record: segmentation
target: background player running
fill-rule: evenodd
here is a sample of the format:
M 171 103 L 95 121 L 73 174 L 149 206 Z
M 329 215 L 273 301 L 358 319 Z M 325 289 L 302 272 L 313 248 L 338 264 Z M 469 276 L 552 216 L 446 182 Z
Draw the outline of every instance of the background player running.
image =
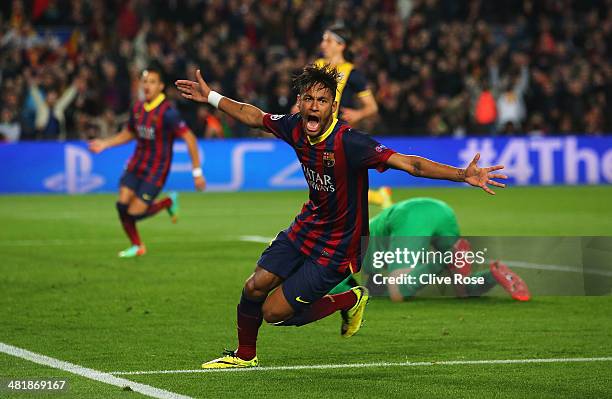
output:
M 478 154 L 465 170 L 437 163 L 420 157 L 399 154 L 333 117 L 339 104 L 333 98 L 337 90 L 338 72 L 329 66 L 319 67 L 308 65 L 293 81 L 297 93 L 300 113 L 287 115 L 269 115 L 252 105 L 238 102 L 211 91 L 198 70 L 195 82 L 181 79 L 175 83 L 185 98 L 209 103 L 248 126 L 267 130 L 293 147 L 300 161 L 309 189 L 309 200 L 289 228 L 281 232 L 261 256 L 253 273 L 246 281 L 237 310 L 238 346 L 237 351 L 227 351 L 224 356 L 203 364 L 204 368 L 254 367 L 258 365 L 256 354 L 256 340 L 262 321 L 285 326 L 301 326 L 328 316 L 339 310 L 343 313 L 341 334 L 348 338 L 359 331 L 368 297 L 367 289 L 360 287 L 334 295 L 325 295 L 350 274 L 359 270 L 361 259 L 361 238 L 368 235 L 368 168 L 383 171 L 390 167 L 403 170 L 413 175 L 468 183 L 493 193 L 487 184 L 504 187 L 502 183 L 494 182 L 491 178 L 506 178 L 500 174 L 488 174 L 504 166 L 481 168 L 477 166 Z
M 192 163 L 195 188 L 202 191 L 206 185 L 200 164 L 196 138 L 163 94 L 164 84 L 161 69 L 149 68 L 142 73 L 141 85 L 144 92 L 145 101 L 136 103 L 131 111 L 128 124 L 115 136 L 105 139 L 95 139 L 89 142 L 89 147 L 92 152 L 99 153 L 108 148 L 124 144 L 137 138 L 136 148 L 120 180 L 119 198 L 116 204 L 117 211 L 124 230 L 133 245 L 119 253 L 119 257 L 126 258 L 145 255 L 146 249 L 141 240 L 135 223 L 166 208 L 175 223 L 178 210 L 178 198 L 176 193 L 156 202 L 154 200 L 162 189 L 168 175 L 173 155 L 173 143 L 176 136 L 181 137 L 185 140 Z
M 386 287 L 375 284 L 372 277 L 375 273 L 380 273 L 382 269 L 373 267 L 372 254 L 377 251 L 394 251 L 396 246 L 417 252 L 423 248 L 427 250 L 432 248 L 443 253 L 447 251 L 470 251 L 471 247 L 468 241 L 460 237 L 460 231 L 456 216 L 452 208 L 444 202 L 433 198 L 416 198 L 400 202 L 385 209 L 369 222 L 371 238 L 362 271 L 363 280 L 367 281 L 366 286 L 374 292 L 384 293 Z M 413 268 L 407 268 L 405 264 L 388 263 L 385 268 L 390 276 L 398 276 L 404 274 L 415 276 L 416 284 L 388 285 L 386 288 L 392 301 L 401 301 L 414 296 L 424 286 L 419 283 L 419 276 L 426 274 L 440 275 L 447 271 L 451 273 L 459 273 L 465 276 L 483 277 L 485 284 L 464 284 L 456 286 L 457 296 L 481 296 L 499 283 L 515 300 L 525 301 L 530 299 L 530 294 L 526 284 L 516 273 L 499 261 L 492 261 L 488 270 L 471 273 L 471 263 L 458 265 L 439 263 L 419 263 Z M 330 293 L 342 292 L 356 285 L 349 277 L 331 291 Z

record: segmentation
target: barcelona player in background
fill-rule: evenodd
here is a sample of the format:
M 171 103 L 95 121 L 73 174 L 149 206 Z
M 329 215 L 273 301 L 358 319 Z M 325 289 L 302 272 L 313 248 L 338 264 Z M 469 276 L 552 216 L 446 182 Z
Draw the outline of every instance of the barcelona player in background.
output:
M 253 128 L 265 129 L 287 143 L 295 150 L 309 187 L 309 199 L 289 227 L 278 234 L 276 238 L 262 254 L 253 273 L 246 281 L 237 309 L 238 347 L 236 351 L 225 351 L 224 356 L 202 364 L 203 368 L 240 368 L 257 366 L 256 341 L 262 321 L 279 326 L 303 326 L 340 311 L 342 316 L 341 335 L 349 338 L 360 329 L 369 294 L 366 288 L 359 286 L 335 295 L 326 295 L 330 290 L 346 278 L 352 272 L 357 272 L 361 266 L 362 236 L 369 236 L 367 195 L 368 187 L 368 169 L 376 169 L 382 172 L 390 167 L 405 171 L 415 176 L 466 182 L 493 194 L 487 184 L 502 187 L 505 185 L 490 179 L 506 177 L 492 172 L 504 167 L 500 165 L 484 168 L 477 167 L 478 154 L 465 170 L 441 164 L 419 157 L 399 154 L 334 117 L 339 103 L 334 100 L 339 78 L 337 70 L 328 66 L 319 67 L 309 64 L 293 81 L 298 97 L 299 113 L 286 115 L 271 115 L 252 105 L 231 100 L 210 89 L 198 70 L 196 74 L 197 81 L 180 80 L 175 83 L 185 98 L 200 102 L 207 102 L 241 122 Z
M 170 169 L 173 153 L 173 144 L 176 137 L 181 137 L 186 142 L 191 160 L 195 187 L 202 191 L 206 185 L 200 164 L 196 138 L 163 94 L 164 87 L 162 70 L 153 67 L 143 71 L 141 83 L 145 101 L 137 102 L 131 110 L 128 124 L 115 136 L 105 139 L 94 139 L 89 142 L 89 149 L 96 154 L 108 148 L 124 144 L 134 139 L 138 140 L 135 151 L 130 159 L 120 180 L 119 198 L 116 205 L 121 224 L 131 243 L 131 247 L 119 252 L 119 258 L 130 258 L 144 255 L 146 250 L 136 226 L 138 221 L 156 214 L 165 208 L 176 223 L 178 208 L 178 197 L 176 193 L 158 201 L 154 201 L 165 184 Z

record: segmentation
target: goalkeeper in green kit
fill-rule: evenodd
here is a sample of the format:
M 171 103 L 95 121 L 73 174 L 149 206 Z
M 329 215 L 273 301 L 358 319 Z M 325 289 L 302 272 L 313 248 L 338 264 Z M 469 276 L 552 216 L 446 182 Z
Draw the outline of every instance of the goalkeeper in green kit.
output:
M 439 257 L 434 261 L 415 261 L 411 266 L 403 262 L 385 260 L 384 266 L 389 277 L 395 277 L 397 282 L 400 276 L 410 276 L 410 283 L 386 283 L 386 289 L 392 301 L 402 301 L 415 296 L 418 291 L 428 284 L 428 276 L 437 276 L 450 275 L 453 282 L 455 274 L 459 274 L 461 278 L 469 277 L 469 283 L 454 285 L 458 297 L 481 296 L 499 283 L 515 300 L 526 301 L 530 299 L 530 294 L 524 281 L 514 272 L 501 262 L 495 260 L 489 264 L 488 270 L 480 271 L 472 274 L 470 261 L 462 256 L 455 256 L 460 252 L 464 253 L 471 251 L 470 243 L 465 239 L 460 237 L 460 232 L 455 213 L 449 205 L 442 201 L 430 198 L 414 198 L 389 206 L 369 221 L 370 241 L 362 269 L 364 282 L 373 294 L 380 293 L 385 290 L 385 284 L 381 284 L 381 268 L 375 268 L 382 264 L 380 254 L 386 253 L 390 256 L 396 252 L 397 248 L 406 249 L 416 255 L 424 255 L 425 251 L 436 251 L 442 254 L 452 254 L 455 262 L 446 262 Z M 356 284 L 353 276 L 349 276 L 329 293 L 346 291 Z

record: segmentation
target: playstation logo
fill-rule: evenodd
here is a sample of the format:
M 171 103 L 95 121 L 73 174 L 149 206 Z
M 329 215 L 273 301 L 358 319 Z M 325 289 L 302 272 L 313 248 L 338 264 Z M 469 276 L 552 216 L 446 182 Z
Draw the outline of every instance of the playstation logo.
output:
M 63 173 L 58 173 L 48 177 L 44 181 L 44 186 L 49 190 L 58 192 L 75 193 L 84 193 L 92 191 L 104 185 L 105 181 L 103 176 L 92 174 L 92 166 L 93 164 L 91 155 L 88 151 L 81 147 L 67 144 L 64 151 L 65 157 L 65 167 Z

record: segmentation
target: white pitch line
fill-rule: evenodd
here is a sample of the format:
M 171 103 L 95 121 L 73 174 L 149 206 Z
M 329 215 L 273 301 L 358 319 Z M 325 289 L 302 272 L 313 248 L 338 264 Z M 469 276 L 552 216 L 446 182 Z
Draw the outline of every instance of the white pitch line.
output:
M 570 266 L 558 265 L 542 264 L 532 263 L 520 261 L 502 261 L 510 267 L 538 270 L 557 271 L 575 273 L 579 273 L 603 276 L 606 277 L 612 277 L 612 271 L 601 269 L 595 269 L 574 267 Z
M 256 235 L 244 235 L 239 237 L 240 241 L 251 242 L 262 243 L 269 244 L 274 238 L 272 237 L 268 237 Z
M 91 239 L 24 239 L 22 240 L 0 240 L 0 247 L 19 247 L 42 246 L 76 246 L 83 245 L 92 246 L 97 245 L 120 244 L 125 243 L 126 239 L 113 239 L 109 240 Z M 149 238 L 146 243 L 169 243 L 173 244 L 188 243 L 195 243 L 210 242 L 210 239 L 194 238 L 168 239 L 161 239 Z M 242 241 L 262 243 L 268 244 L 275 238 L 253 235 L 245 235 L 238 238 Z M 218 237 L 218 241 L 224 241 L 234 242 L 236 238 L 235 236 Z
M 0 352 L 36 363 L 85 377 L 86 378 L 122 388 L 127 387 L 134 391 L 150 397 L 162 399 L 191 399 L 191 397 L 139 383 L 122 378 L 117 377 L 109 373 L 103 372 L 88 368 L 36 353 L 20 348 L 0 342 Z
M 555 358 L 533 359 L 515 359 L 493 360 L 474 360 L 411 362 L 384 362 L 362 363 L 333 364 L 311 365 L 279 366 L 227 369 L 160 370 L 146 371 L 113 371 L 108 373 L 115 375 L 135 375 L 168 374 L 204 373 L 213 372 L 268 371 L 314 370 L 327 369 L 369 368 L 382 367 L 409 367 L 430 366 L 445 365 L 443 366 L 456 365 L 482 365 L 505 364 L 549 363 L 593 362 L 603 362 L 612 361 L 612 357 L 593 357 L 591 358 Z
M 19 247 L 23 246 L 27 247 L 32 246 L 73 246 L 84 245 L 91 246 L 96 245 L 119 244 L 126 243 L 125 239 L 106 240 L 96 239 L 35 239 L 29 240 L 12 240 L 0 241 L 0 247 Z M 153 238 L 146 241 L 149 243 L 199 243 L 204 241 L 201 239 L 155 239 Z

